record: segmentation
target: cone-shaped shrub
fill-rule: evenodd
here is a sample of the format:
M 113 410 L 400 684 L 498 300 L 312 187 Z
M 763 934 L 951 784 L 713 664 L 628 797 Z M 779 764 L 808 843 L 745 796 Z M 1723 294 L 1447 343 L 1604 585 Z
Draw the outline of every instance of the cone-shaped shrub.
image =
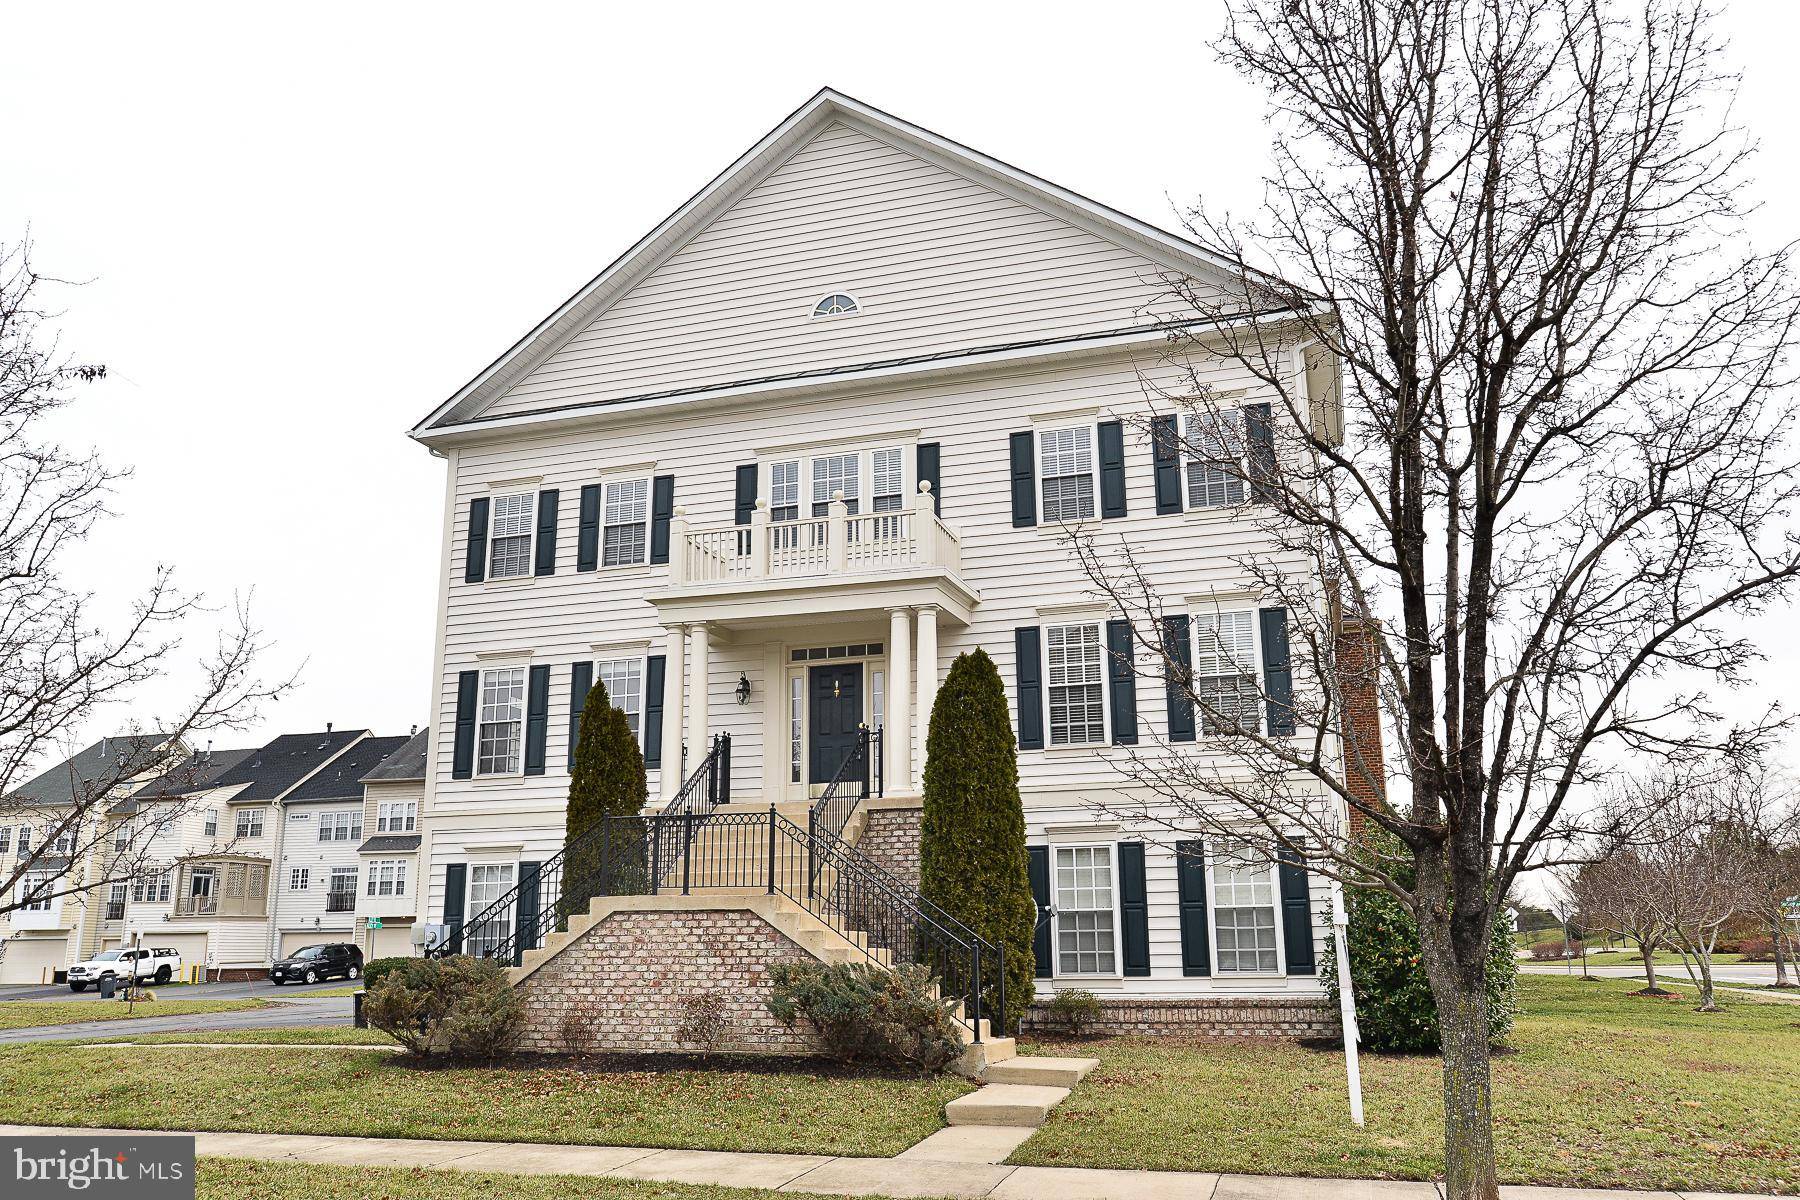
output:
M 611 705 L 604 685 L 596 683 L 588 694 L 582 711 L 568 798 L 559 929 L 570 915 L 585 912 L 592 896 L 637 894 L 645 889 L 644 828 L 639 818 L 648 798 L 643 758 L 623 712 Z M 604 831 L 584 837 L 604 822 Z
M 921 847 L 921 888 L 926 897 L 1006 953 L 1006 1014 L 994 1025 L 1011 1031 L 1033 997 L 1035 904 L 1030 887 L 1025 824 L 1019 791 L 1015 746 L 1004 685 L 993 661 L 979 648 L 958 656 L 938 692 L 930 718 L 924 773 L 924 804 Z M 996 1019 L 993 965 L 984 962 L 984 1013 Z

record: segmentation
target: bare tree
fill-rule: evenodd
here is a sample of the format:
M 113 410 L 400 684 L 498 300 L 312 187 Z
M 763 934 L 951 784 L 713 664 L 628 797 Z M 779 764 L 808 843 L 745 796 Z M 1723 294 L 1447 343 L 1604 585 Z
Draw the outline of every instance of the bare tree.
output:
M 1249 821 L 1271 849 L 1306 854 L 1313 869 L 1398 894 L 1415 913 L 1443 1035 L 1446 1179 L 1451 1200 L 1496 1197 L 1485 976 L 1489 927 L 1519 873 L 1562 862 L 1572 814 L 1601 776 L 1638 756 L 1675 762 L 1754 747 L 1778 721 L 1726 726 L 1704 688 L 1741 684 L 1760 657 L 1728 624 L 1789 594 L 1800 566 L 1787 359 L 1800 311 L 1786 253 L 1746 252 L 1739 202 L 1749 147 L 1719 120 L 1731 88 L 1701 0 L 1411 0 L 1235 0 L 1220 52 L 1270 97 L 1275 162 L 1259 217 L 1243 223 L 1194 213 L 1194 230 L 1237 266 L 1231 279 L 1171 278 L 1167 362 L 1144 370 L 1160 418 L 1147 429 L 1163 463 L 1187 462 L 1189 502 L 1237 504 L 1273 548 L 1240 557 L 1245 590 L 1289 611 L 1285 667 L 1261 674 L 1224 643 L 1177 646 L 1131 546 L 1076 537 L 1078 555 L 1100 592 L 1133 617 L 1136 668 L 1183 691 L 1202 716 L 1207 748 L 1142 744 L 1124 769 L 1189 825 L 1242 835 Z M 1387 779 L 1345 716 L 1345 613 L 1392 733 Z M 1391 833 L 1415 884 L 1347 852 L 1338 809 Z M 1245 396 L 1208 386 L 1228 370 L 1253 381 Z
M 1800 799 L 1791 780 L 1763 762 L 1747 765 L 1734 792 L 1734 821 L 1750 866 L 1751 876 L 1746 912 L 1770 932 L 1778 987 L 1794 987 L 1788 976 L 1790 926 L 1784 903 L 1800 893 Z
M 78 757 L 76 739 L 87 725 L 134 699 L 140 686 L 167 673 L 178 662 L 184 627 L 211 614 L 202 597 L 177 591 L 169 568 L 159 568 L 120 621 L 107 628 L 95 614 L 94 597 L 71 588 L 61 567 L 65 552 L 105 518 L 113 486 L 125 475 L 92 451 L 73 451 L 51 441 L 44 430 L 52 415 L 70 403 L 76 387 L 105 377 L 105 367 L 71 360 L 46 328 L 45 291 L 58 282 L 33 269 L 29 243 L 0 244 L 0 824 L 21 824 L 31 839 L 0 872 L 0 914 L 137 876 L 154 835 L 180 815 L 172 804 L 129 822 L 110 811 L 133 786 L 160 771 L 176 770 L 190 740 L 207 731 L 239 727 L 255 717 L 259 705 L 288 691 L 292 677 L 266 681 L 256 670 L 265 641 L 240 603 L 196 665 L 200 681 L 188 701 L 158 721 L 145 720 Z M 21 790 L 34 771 L 59 760 L 68 778 Z
M 1567 887 L 1585 930 L 1599 930 L 1633 944 L 1641 958 L 1646 986 L 1636 994 L 1661 997 L 1674 994 L 1658 986 L 1654 960 L 1655 953 L 1670 942 L 1670 932 L 1661 907 L 1652 901 L 1650 870 L 1642 858 L 1629 847 L 1617 846 L 1600 859 L 1574 867 Z

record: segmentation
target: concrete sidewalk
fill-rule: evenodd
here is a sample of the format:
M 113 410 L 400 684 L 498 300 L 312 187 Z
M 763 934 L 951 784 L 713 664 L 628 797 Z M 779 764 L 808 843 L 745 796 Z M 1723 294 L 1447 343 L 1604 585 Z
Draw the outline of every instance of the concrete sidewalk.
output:
M 525 1175 L 553 1174 L 608 1177 L 853 1196 L 991 1198 L 995 1200 L 1439 1200 L 1443 1190 L 1433 1183 L 1009 1166 L 991 1161 L 993 1153 L 1003 1157 L 1032 1131 L 990 1131 L 997 1137 L 1010 1133 L 1016 1140 L 974 1144 L 965 1129 L 944 1130 L 893 1159 L 615 1147 L 235 1133 L 195 1133 L 199 1155 L 349 1166 L 429 1168 Z M 1722 1200 L 1719 1193 L 1592 1190 L 1513 1186 L 1500 1189 L 1507 1200 Z M 20 1126 L 0 1126 L 0 1136 L 96 1134 L 117 1135 L 189 1132 Z

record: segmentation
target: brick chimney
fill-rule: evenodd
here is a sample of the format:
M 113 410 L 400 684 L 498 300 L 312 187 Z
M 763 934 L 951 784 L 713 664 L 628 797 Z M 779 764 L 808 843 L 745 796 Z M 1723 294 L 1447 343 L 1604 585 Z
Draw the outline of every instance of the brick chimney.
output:
M 1342 722 L 1345 747 L 1345 781 L 1352 798 L 1376 807 L 1386 803 L 1385 773 L 1377 683 L 1379 666 L 1373 630 L 1363 618 L 1339 612 L 1335 653 L 1339 676 L 1339 686 L 1345 709 Z M 1348 813 L 1350 838 L 1359 841 L 1368 823 L 1364 813 L 1352 806 Z

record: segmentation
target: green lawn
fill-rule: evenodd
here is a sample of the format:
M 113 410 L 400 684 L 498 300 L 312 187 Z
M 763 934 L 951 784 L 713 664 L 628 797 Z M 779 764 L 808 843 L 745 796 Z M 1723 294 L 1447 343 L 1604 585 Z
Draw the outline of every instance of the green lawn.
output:
M 138 1003 L 133 1007 L 119 1001 L 41 1001 L 25 1000 L 0 1002 L 0 1030 L 48 1026 L 93 1021 L 119 1020 L 134 1017 L 169 1016 L 244 1011 L 268 1007 L 267 1001 L 257 999 L 237 1000 L 160 1000 Z
M 1590 949 L 1588 956 L 1589 966 L 1641 966 L 1642 958 L 1634 951 L 1613 950 L 1607 951 Z M 1652 961 L 1657 966 L 1682 966 L 1682 960 L 1679 952 L 1660 950 L 1653 954 Z M 1713 956 L 1714 965 L 1736 964 L 1745 961 L 1741 953 L 1720 953 Z M 1579 969 L 1581 960 L 1578 956 L 1574 961 Z M 1551 960 L 1558 963 L 1563 960 Z
M 337 998 L 350 997 L 363 990 L 363 986 L 359 983 L 354 985 L 338 988 L 314 990 L 303 993 L 295 998 L 304 999 Z
M 373 1029 L 361 1029 L 345 1026 L 259 1028 L 235 1030 L 141 1034 L 127 1036 L 83 1038 L 81 1042 L 184 1045 L 228 1045 L 246 1043 L 308 1044 L 315 1045 L 397 1045 L 389 1035 Z
M 892 1156 L 942 1127 L 942 1106 L 971 1088 L 957 1077 L 921 1080 L 728 1070 L 587 1073 L 568 1067 L 422 1070 L 373 1051 L 198 1048 L 182 1051 L 178 1070 L 162 1055 L 117 1056 L 98 1072 L 93 1049 L 40 1043 L 0 1048 L 0 1123 L 437 1138 Z
M 1800 1190 L 1800 1021 L 1791 1006 L 1725 997 L 1726 1013 L 1706 1016 L 1692 1012 L 1692 999 L 1656 1000 L 1627 996 L 1632 980 L 1590 982 L 1524 975 L 1519 982 L 1526 1012 L 1494 1067 L 1499 1165 L 1502 1182 L 1795 1193 Z M 1429 1179 L 1442 1171 L 1439 1064 L 1429 1057 L 1362 1056 L 1367 1128 L 1359 1131 L 1348 1122 L 1343 1054 L 1288 1044 L 1184 1045 L 1137 1038 L 1066 1047 L 1036 1046 L 1034 1052 L 1097 1055 L 1102 1063 L 1008 1161 L 1019 1163 L 1353 1177 Z
M 756 1190 L 573 1176 L 520 1176 L 445 1170 L 347 1167 L 203 1157 L 197 1164 L 197 1200 L 488 1200 L 499 1195 L 523 1200 L 777 1200 L 788 1193 Z

